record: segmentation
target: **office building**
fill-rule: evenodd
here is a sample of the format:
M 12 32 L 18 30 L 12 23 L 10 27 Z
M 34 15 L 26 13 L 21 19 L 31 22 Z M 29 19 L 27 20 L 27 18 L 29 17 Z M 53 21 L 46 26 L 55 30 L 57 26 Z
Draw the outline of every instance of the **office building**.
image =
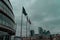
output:
M 38 27 L 38 30 L 40 37 L 43 33 L 43 28 L 42 27 Z
M 12 6 L 9 0 L 0 0 L 0 40 L 10 40 L 12 35 L 15 35 L 15 26 L 14 15 L 12 10 L 13 10 Z

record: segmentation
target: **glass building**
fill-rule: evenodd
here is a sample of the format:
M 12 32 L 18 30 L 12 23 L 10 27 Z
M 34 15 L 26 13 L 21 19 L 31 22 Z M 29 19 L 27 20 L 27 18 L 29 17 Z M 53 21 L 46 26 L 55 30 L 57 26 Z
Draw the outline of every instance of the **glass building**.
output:
M 43 28 L 42 27 L 38 27 L 38 30 L 40 37 L 43 33 Z
M 12 35 L 15 35 L 15 26 L 14 15 L 12 10 L 13 10 L 12 6 L 9 0 L 0 0 L 0 40 L 10 40 Z

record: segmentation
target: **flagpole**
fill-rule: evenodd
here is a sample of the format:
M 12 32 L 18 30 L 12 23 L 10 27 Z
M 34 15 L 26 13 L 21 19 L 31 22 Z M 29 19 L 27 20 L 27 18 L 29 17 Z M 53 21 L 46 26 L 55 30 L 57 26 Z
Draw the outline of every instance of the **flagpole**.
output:
M 29 24 L 29 36 L 30 40 L 31 40 L 30 32 L 30 28 L 31 24 Z
M 28 21 L 26 21 L 26 40 L 27 38 L 27 25 Z M 26 20 L 27 18 L 29 16 L 26 16 Z
M 29 33 L 29 39 L 31 40 L 30 31 L 31 22 L 29 18 L 28 20 L 29 24 L 29 31 L 28 29 Z
M 20 34 L 21 40 L 22 40 L 22 28 L 23 18 L 23 14 L 21 14 L 21 30 Z

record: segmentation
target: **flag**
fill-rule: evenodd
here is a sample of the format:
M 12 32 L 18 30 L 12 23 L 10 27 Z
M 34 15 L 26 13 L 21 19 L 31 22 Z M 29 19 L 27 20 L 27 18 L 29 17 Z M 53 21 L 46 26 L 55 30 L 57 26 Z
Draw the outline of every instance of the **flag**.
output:
M 22 12 L 26 17 L 27 15 L 27 14 L 24 7 L 22 8 Z
M 28 22 L 31 24 L 30 18 Z
M 29 23 L 30 25 L 31 23 L 30 18 L 29 20 L 27 15 L 27 20 Z

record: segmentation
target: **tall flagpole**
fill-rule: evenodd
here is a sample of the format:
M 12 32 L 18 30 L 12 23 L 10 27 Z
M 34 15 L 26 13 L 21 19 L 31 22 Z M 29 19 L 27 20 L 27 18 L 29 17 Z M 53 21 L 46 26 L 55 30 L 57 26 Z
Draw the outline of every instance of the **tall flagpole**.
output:
M 30 28 L 31 24 L 29 24 L 29 36 L 30 40 L 31 40 L 30 32 Z
M 30 33 L 31 22 L 29 18 L 29 31 Z M 31 40 L 31 33 L 29 37 L 30 37 L 30 40 Z
M 24 7 L 21 8 L 23 8 L 22 11 L 23 9 L 22 13 L 26 16 L 26 19 L 28 17 Z M 22 35 L 22 25 L 23 15 L 20 17 L 22 18 L 21 21 L 21 37 Z M 26 39 L 27 37 L 27 20 L 26 22 Z
M 22 28 L 23 18 L 23 14 L 21 14 L 21 30 L 20 34 L 21 40 L 22 40 Z
M 26 20 L 26 39 L 27 39 L 27 26 L 28 20 Z M 26 19 L 27 19 L 28 16 L 26 16 Z

